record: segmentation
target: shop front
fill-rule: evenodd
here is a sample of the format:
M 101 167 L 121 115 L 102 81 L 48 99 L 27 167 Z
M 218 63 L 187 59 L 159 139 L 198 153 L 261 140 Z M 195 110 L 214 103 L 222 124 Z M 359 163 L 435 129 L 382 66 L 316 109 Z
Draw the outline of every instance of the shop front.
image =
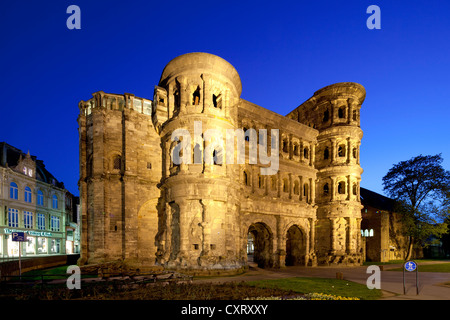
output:
M 21 254 L 23 257 L 30 256 L 65 254 L 64 233 L 58 232 L 48 232 L 17 229 L 2 228 L 0 231 L 0 255 L 4 258 L 13 258 L 19 256 L 19 250 L 21 250 Z M 27 241 L 23 242 L 18 242 L 12 241 L 12 232 L 24 232 L 27 237 Z

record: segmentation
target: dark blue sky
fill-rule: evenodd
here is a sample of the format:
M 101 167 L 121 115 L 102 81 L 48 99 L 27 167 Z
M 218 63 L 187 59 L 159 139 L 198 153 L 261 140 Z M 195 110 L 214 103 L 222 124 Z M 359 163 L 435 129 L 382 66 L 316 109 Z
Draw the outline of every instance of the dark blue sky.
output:
M 366 89 L 367 95 L 361 111 L 361 126 L 364 132 L 361 149 L 361 164 L 364 170 L 361 185 L 382 194 L 382 178 L 395 163 L 422 154 L 442 153 L 445 168 L 450 170 L 450 104 L 450 1 L 288 1 L 88 1 L 74 0 L 70 1 L 10 1 L 3 3 L 0 13 L 0 66 L 1 110 L 0 141 L 5 141 L 44 160 L 47 168 L 73 193 L 78 195 L 77 184 L 79 174 L 77 118 L 79 101 L 89 99 L 92 93 L 100 90 L 113 93 L 131 92 L 138 96 L 151 99 L 164 66 L 173 58 L 184 53 L 200 51 L 219 55 L 231 63 L 240 74 L 243 85 L 242 98 L 284 115 L 312 96 L 315 91 L 329 84 L 348 81 L 361 83 Z M 66 26 L 67 6 L 77 4 L 81 10 L 81 30 L 69 30 Z M 381 8 L 381 30 L 368 30 L 366 8 L 373 3 Z

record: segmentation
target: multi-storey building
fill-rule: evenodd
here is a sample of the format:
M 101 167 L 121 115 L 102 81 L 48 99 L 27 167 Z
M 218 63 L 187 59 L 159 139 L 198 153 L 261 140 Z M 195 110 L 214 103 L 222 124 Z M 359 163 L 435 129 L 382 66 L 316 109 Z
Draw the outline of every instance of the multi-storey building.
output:
M 93 99 L 79 102 L 80 179 L 79 184 L 81 201 L 82 237 L 81 263 L 93 263 L 120 260 L 132 265 L 149 266 L 156 265 L 193 272 L 239 270 L 246 267 L 251 256 L 260 266 L 280 267 L 287 264 L 316 265 L 343 264 L 360 264 L 362 260 L 360 227 L 361 211 L 359 188 L 362 170 L 359 161 L 359 151 L 362 134 L 360 127 L 360 108 L 365 98 L 365 90 L 361 85 L 349 82 L 333 84 L 318 91 L 309 99 L 284 117 L 241 98 L 242 86 L 239 75 L 233 66 L 220 57 L 205 53 L 191 53 L 177 57 L 167 64 L 154 91 L 153 100 L 139 98 L 131 94 L 110 94 L 100 91 L 93 94 Z M 243 144 L 244 160 L 234 150 Z
M 0 256 L 3 258 L 18 257 L 20 248 L 22 256 L 33 256 L 59 254 L 65 254 L 65 225 L 66 221 L 65 214 L 65 192 L 64 185 L 60 182 L 45 168 L 43 161 L 4 142 L 0 142 Z M 12 232 L 25 232 L 28 241 L 21 243 L 12 241 Z

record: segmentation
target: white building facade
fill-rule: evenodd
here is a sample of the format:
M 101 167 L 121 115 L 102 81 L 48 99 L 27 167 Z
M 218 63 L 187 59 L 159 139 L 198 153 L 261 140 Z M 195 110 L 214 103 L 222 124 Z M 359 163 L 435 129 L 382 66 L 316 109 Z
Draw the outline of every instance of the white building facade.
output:
M 22 151 L 3 142 L 0 147 L 0 255 L 3 259 L 19 257 L 19 249 L 22 257 L 32 257 L 57 254 L 66 254 L 66 239 L 65 190 L 63 184 L 57 181 L 45 168 L 43 162 L 28 154 L 23 154 Z M 27 241 L 23 243 L 12 241 L 12 232 L 24 232 L 27 237 Z

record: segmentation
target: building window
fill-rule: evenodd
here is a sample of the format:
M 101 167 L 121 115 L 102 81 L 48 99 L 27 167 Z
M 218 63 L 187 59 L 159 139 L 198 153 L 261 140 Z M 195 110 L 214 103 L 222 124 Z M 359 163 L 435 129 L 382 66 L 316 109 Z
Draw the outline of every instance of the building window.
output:
M 339 145 L 338 150 L 338 156 L 341 157 L 345 157 L 345 145 L 341 144 L 343 145 Z
M 115 157 L 113 163 L 113 169 L 116 170 L 120 170 L 121 168 L 121 155 L 120 157 L 119 155 Z
M 54 209 L 58 209 L 58 199 L 56 195 L 53 195 L 52 200 L 52 208 Z
M 276 176 L 272 176 L 271 181 L 272 190 L 277 190 L 277 181 Z
M 37 216 L 37 229 L 41 230 L 45 230 L 45 215 L 42 213 L 38 213 Z
M 323 123 L 327 122 L 329 119 L 329 111 L 328 109 L 324 112 L 323 119 Z
M 19 227 L 19 218 L 18 216 L 19 212 L 17 209 L 9 208 L 8 211 L 8 226 L 11 227 Z
M 338 109 L 338 116 L 340 119 L 344 118 L 344 108 L 342 107 Z
M 213 106 L 216 108 L 217 108 L 221 109 L 222 107 L 222 99 L 220 94 L 216 96 L 214 93 L 212 97 L 213 102 Z
M 32 196 L 31 189 L 27 186 L 26 188 L 25 186 L 24 195 L 24 201 L 30 203 L 32 202 Z
M 38 190 L 37 193 L 37 205 L 43 206 L 44 204 L 44 196 L 42 191 L 40 190 Z
M 357 185 L 358 184 L 354 183 L 352 189 L 353 189 L 352 192 L 353 190 L 353 195 L 357 195 Z
M 303 197 L 304 197 L 306 202 L 309 202 L 309 187 L 307 183 L 305 183 L 303 187 Z
M 287 139 L 283 139 L 283 141 L 282 148 L 283 152 L 287 153 L 288 151 L 288 143 Z
M 262 188 L 260 189 L 264 188 L 264 177 L 260 175 L 258 175 L 259 188 Z
M 342 181 L 338 183 L 338 193 L 341 194 L 345 194 L 345 182 Z
M 323 154 L 324 160 L 325 160 L 329 159 L 329 149 L 327 146 L 324 151 L 324 156 Z
M 244 179 L 244 183 L 246 186 L 250 186 L 250 180 L 249 175 L 247 171 L 244 171 L 243 174 Z
M 329 187 L 328 183 L 325 183 L 324 187 L 323 185 L 323 193 L 324 195 L 328 195 L 329 193 Z
M 51 230 L 54 231 L 60 231 L 60 218 L 55 216 L 51 216 Z
M 296 195 L 299 195 L 300 193 L 299 187 L 299 183 L 300 182 L 296 181 L 294 183 L 293 193 Z
M 33 214 L 32 212 L 24 211 L 24 228 L 33 228 Z
M 287 179 L 283 179 L 283 192 L 288 193 L 289 191 L 289 186 L 288 181 Z
M 309 158 L 309 151 L 308 147 L 305 147 L 303 151 L 304 155 L 304 158 L 307 159 Z
M 192 104 L 195 105 L 199 105 L 200 99 L 200 89 L 198 86 L 197 89 L 194 91 L 193 96 L 193 100 Z
M 10 198 L 13 199 L 18 200 L 18 187 L 16 183 L 15 182 L 11 182 L 10 185 Z

